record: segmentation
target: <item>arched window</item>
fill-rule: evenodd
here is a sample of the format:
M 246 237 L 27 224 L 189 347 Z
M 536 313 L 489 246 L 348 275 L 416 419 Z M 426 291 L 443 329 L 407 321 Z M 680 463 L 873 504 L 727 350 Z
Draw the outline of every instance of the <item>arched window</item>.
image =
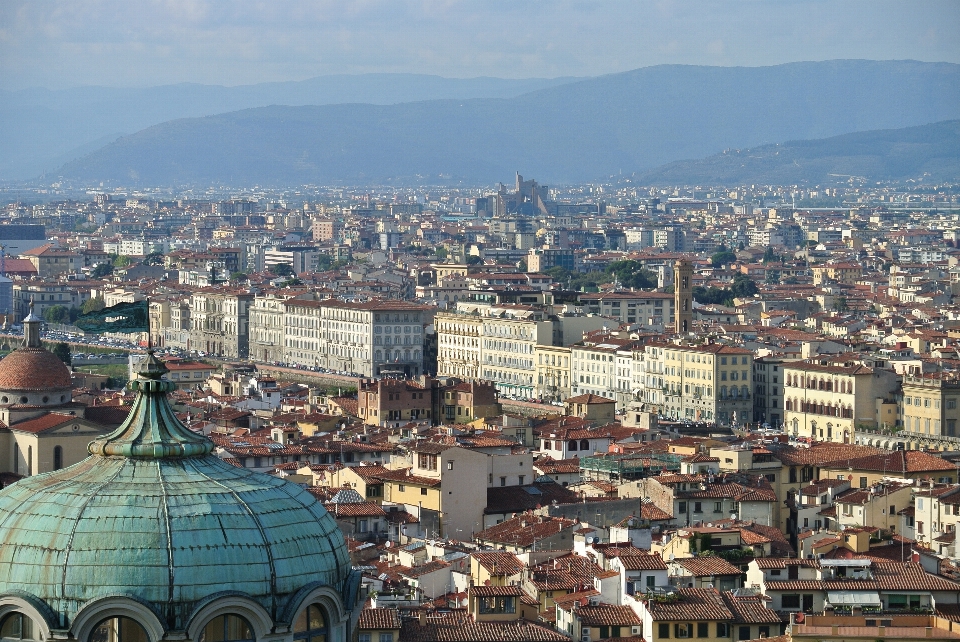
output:
M 103 621 L 94 629 L 89 638 L 89 642 L 149 642 L 149 638 L 144 628 L 133 619 L 125 617 L 113 617 Z
M 58 445 L 59 446 L 55 446 L 53 454 L 54 462 L 54 470 L 60 470 L 63 466 L 63 452 L 62 447 Z
M 293 638 L 294 642 L 325 642 L 328 634 L 324 609 L 316 604 L 312 604 L 302 611 L 295 622 Z
M 580 449 L 581 451 L 585 451 L 589 450 L 589 441 L 585 439 L 580 441 Z
M 568 443 L 568 448 L 570 451 L 574 451 L 578 450 L 578 444 L 576 440 L 570 440 Z
M 788 412 L 793 410 L 793 404 L 791 400 L 787 399 L 785 403 L 785 408 Z
M 247 620 L 237 615 L 228 614 L 215 617 L 206 624 L 197 642 L 256 642 L 253 630 Z
M 40 636 L 34 623 L 27 615 L 18 612 L 14 612 L 7 615 L 0 623 L 0 639 L 5 640 L 39 640 Z

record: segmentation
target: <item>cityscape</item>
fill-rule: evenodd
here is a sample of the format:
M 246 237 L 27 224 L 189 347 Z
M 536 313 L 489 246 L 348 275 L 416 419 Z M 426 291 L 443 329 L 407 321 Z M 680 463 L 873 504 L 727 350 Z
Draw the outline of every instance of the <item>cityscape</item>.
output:
M 333 9 L 292 1 L 281 15 L 253 4 L 109 8 L 85 3 L 0 9 L 0 103 L 0 315 L 0 642 L 659 642 L 960 640 L 960 91 L 960 48 L 944 39 L 960 22 L 957 5 L 930 2 L 915 15 L 896 3 L 754 7 L 767 27 L 806 19 L 806 30 L 752 39 L 745 9 L 696 3 L 703 15 L 692 19 L 670 3 L 552 8 L 503 8 L 501 17 L 538 19 L 543 42 L 506 20 L 499 35 L 476 38 L 471 26 L 498 13 L 471 3 L 396 3 Z M 685 43 L 583 41 L 645 28 L 653 17 Z M 828 46 L 812 35 L 817 19 L 851 35 Z M 210 34 L 248 41 L 250 49 L 208 49 Z M 876 40 L 900 31 L 895 60 L 877 53 Z M 104 29 L 98 36 L 63 35 L 64 20 Z M 406 27 L 421 40 L 416 55 L 389 35 Z M 351 39 L 377 35 L 383 50 L 358 53 Z M 727 40 L 703 47 L 699 32 L 722 28 Z M 797 98 L 820 83 L 819 105 Z

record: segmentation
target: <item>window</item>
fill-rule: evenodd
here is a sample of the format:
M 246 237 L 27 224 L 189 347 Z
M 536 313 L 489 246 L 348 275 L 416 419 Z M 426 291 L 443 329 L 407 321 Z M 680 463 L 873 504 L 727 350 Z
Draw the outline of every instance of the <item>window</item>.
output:
M 859 480 L 859 486 L 862 490 L 867 488 L 867 477 L 860 477 Z
M 420 494 L 423 496 L 426 496 L 427 494 L 427 489 L 426 487 L 422 487 L 420 490 Z
M 747 640 L 751 639 L 750 630 L 750 626 L 739 626 L 738 629 L 738 640 Z
M 401 484 L 399 484 L 398 487 L 398 492 L 404 492 L 405 490 L 405 485 Z
M 759 638 L 765 638 L 770 636 L 770 629 L 768 625 L 763 625 L 758 627 Z
M 705 638 L 709 637 L 709 622 L 697 622 L 697 638 Z
M 369 633 L 359 633 L 358 636 L 358 642 L 371 642 L 371 634 Z
M 693 511 L 695 513 L 701 513 L 702 511 L 702 506 L 701 502 L 694 502 L 694 506 Z
M 501 487 L 505 487 L 506 485 L 506 477 L 502 476 L 501 478 L 500 476 L 500 485 Z
M 646 578 L 646 586 L 649 588 L 654 588 L 656 584 L 656 577 L 653 575 L 648 575 Z
M 670 627 L 669 623 L 659 623 L 658 628 L 658 637 L 661 639 L 670 639 Z
M 717 624 L 717 637 L 724 638 L 729 636 L 729 623 L 719 622 Z
M 678 513 L 682 514 L 687 512 L 687 503 L 684 501 L 682 501 L 678 503 Z
M 715 502 L 714 505 L 714 513 L 721 513 L 722 511 L 722 502 Z
M 454 461 L 452 460 L 448 460 L 447 463 L 447 470 L 453 470 L 454 468 Z
M 379 642 L 393 642 L 393 637 L 394 637 L 392 632 L 381 632 L 379 635 Z
M 692 625 L 689 623 L 678 623 L 675 625 L 676 637 L 679 638 L 688 638 L 692 637 Z
M 787 609 L 796 608 L 800 608 L 800 595 L 796 594 L 792 595 L 786 594 L 781 597 L 781 604 L 782 608 Z
M 519 485 L 523 485 L 525 480 L 525 476 L 524 475 L 520 475 L 518 479 L 518 481 Z
M 98 625 L 90 635 L 89 642 L 148 642 L 149 638 L 141 625 L 131 618 L 121 617 L 105 619 Z M 208 637 L 206 638 L 201 634 L 199 642 L 218 642 Z M 224 639 L 220 638 L 220 642 Z
M 39 640 L 34 623 L 28 616 L 18 612 L 14 612 L 6 616 L 0 624 L 0 639 L 7 640 Z
M 311 604 L 299 614 L 294 625 L 294 631 L 293 640 L 296 642 L 326 642 L 327 632 L 325 613 L 322 607 L 316 604 Z M 371 634 L 366 634 L 368 641 Z M 364 634 L 359 635 L 362 638 Z
M 53 455 L 54 461 L 54 470 L 60 470 L 63 466 L 63 452 L 62 447 L 58 445 L 59 446 L 55 446 Z

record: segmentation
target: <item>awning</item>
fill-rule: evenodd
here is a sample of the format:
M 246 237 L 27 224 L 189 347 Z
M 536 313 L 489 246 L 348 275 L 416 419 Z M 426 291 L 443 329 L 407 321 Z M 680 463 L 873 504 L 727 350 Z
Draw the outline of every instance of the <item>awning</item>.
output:
M 878 592 L 863 591 L 859 592 L 855 591 L 828 591 L 826 600 L 830 605 L 835 606 L 882 605 Z

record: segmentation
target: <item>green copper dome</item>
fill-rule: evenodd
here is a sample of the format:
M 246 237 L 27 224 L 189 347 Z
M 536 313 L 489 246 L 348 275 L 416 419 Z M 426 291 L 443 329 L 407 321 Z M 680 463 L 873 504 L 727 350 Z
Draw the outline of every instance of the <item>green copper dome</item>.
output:
M 331 587 L 349 604 L 348 594 L 356 591 L 344 539 L 333 519 L 307 491 L 285 480 L 231 466 L 212 454 L 213 443 L 185 428 L 172 414 L 165 396 L 174 384 L 159 379 L 166 370 L 151 354 L 131 387 L 139 392 L 127 421 L 114 432 L 90 444 L 91 457 L 66 469 L 25 479 L 0 492 L 0 594 L 22 592 L 44 601 L 66 629 L 83 605 L 103 596 L 127 596 L 148 605 L 170 629 L 181 630 L 202 601 L 217 593 L 232 592 L 248 596 L 264 607 L 274 621 L 282 622 L 298 590 L 319 585 Z

